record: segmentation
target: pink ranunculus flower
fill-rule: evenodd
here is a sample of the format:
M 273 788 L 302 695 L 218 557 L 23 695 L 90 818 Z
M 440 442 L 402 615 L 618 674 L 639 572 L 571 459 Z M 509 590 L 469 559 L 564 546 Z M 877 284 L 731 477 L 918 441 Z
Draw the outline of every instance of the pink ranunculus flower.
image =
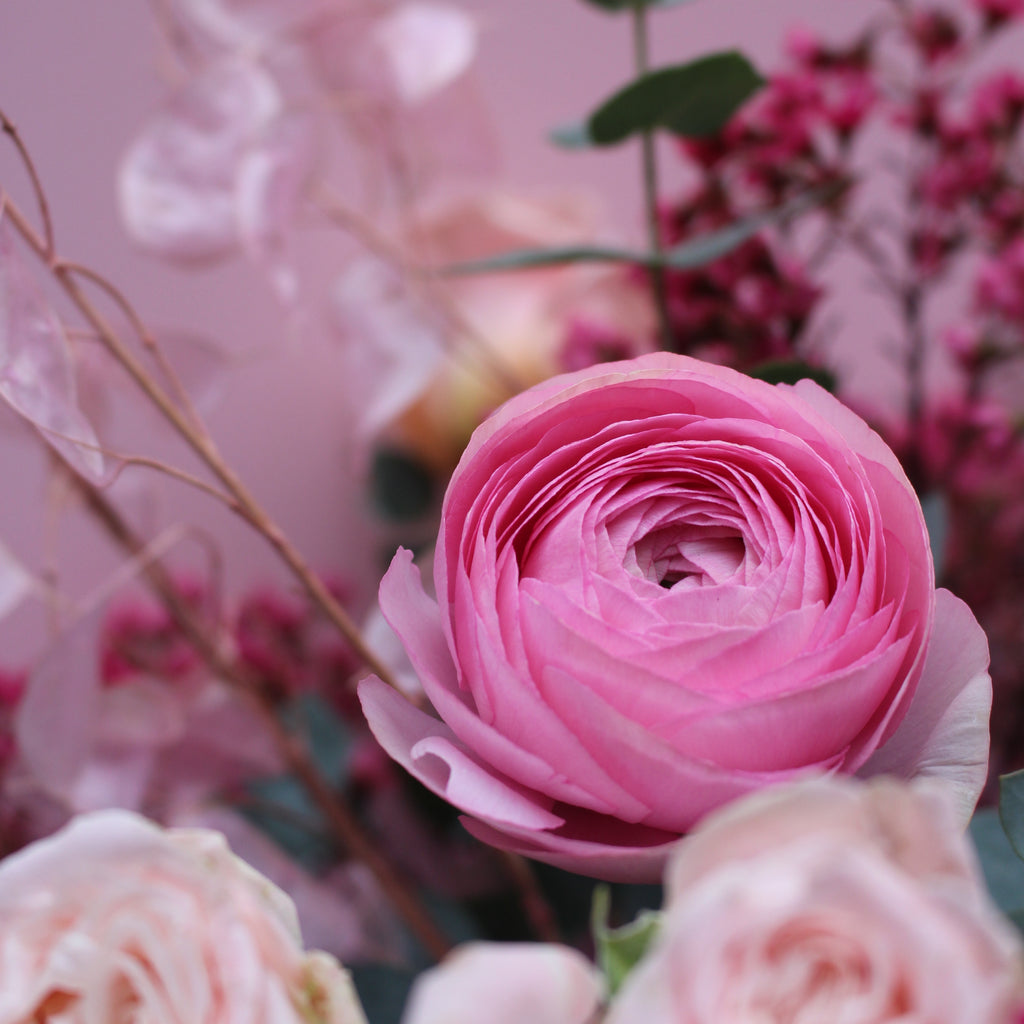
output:
M 710 816 L 680 845 L 668 864 L 666 910 L 658 938 L 615 998 L 604 1024 L 784 1024 L 891 1024 L 914 1021 L 936 1024 L 1017 1024 L 1024 1009 L 1024 950 L 1019 937 L 989 902 L 970 847 L 945 796 L 933 783 L 876 779 L 865 784 L 834 778 L 812 780 L 752 795 Z
M 745 793 L 811 773 L 941 775 L 955 794 L 965 823 L 986 777 L 991 689 L 986 638 L 966 606 L 934 585 L 931 556 L 920 506 L 895 456 L 864 422 L 814 383 L 773 386 L 724 368 L 663 352 L 556 378 L 510 400 L 477 430 L 447 490 L 435 560 L 436 603 L 426 596 L 409 552 L 399 551 L 380 587 L 381 608 L 405 646 L 440 720 L 417 710 L 375 678 L 362 683 L 363 708 L 381 745 L 423 782 L 465 812 L 468 830 L 485 841 L 570 869 L 613 879 L 657 879 L 671 845 L 707 812 Z
M 115 1021 L 157 1021 L 181 1024 L 366 1024 L 348 976 L 331 956 L 302 950 L 294 907 L 286 895 L 232 854 L 219 833 L 205 830 L 163 830 L 129 811 L 106 811 L 80 817 L 54 836 L 36 843 L 0 862 L 0 1024 L 58 1020 L 65 1024 L 110 1024 Z

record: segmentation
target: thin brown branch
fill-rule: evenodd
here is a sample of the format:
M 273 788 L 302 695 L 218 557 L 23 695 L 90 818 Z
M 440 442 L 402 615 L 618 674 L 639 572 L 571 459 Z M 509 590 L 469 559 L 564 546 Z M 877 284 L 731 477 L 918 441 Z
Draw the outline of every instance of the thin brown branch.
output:
M 109 483 L 115 482 L 124 468 L 133 465 L 155 469 L 163 474 L 186 484 L 217 500 L 233 512 L 238 512 L 238 505 L 231 496 L 190 473 L 155 458 L 143 456 L 121 454 L 102 449 L 107 454 L 119 463 Z
M 412 889 L 377 848 L 340 796 L 321 775 L 304 744 L 284 726 L 275 711 L 272 701 L 238 663 L 228 656 L 178 591 L 170 574 L 160 561 L 149 556 L 145 545 L 101 492 L 69 469 L 69 475 L 92 513 L 116 542 L 136 558 L 141 558 L 141 572 L 197 652 L 217 677 L 230 685 L 255 707 L 274 740 L 286 765 L 299 779 L 326 820 L 336 841 L 350 856 L 366 864 L 411 931 L 435 959 L 440 959 L 451 949 L 451 944 L 434 923 Z
M 10 222 L 25 241 L 46 264 L 65 293 L 96 332 L 98 338 L 172 427 L 219 480 L 236 503 L 236 512 L 264 536 L 297 578 L 313 601 L 346 639 L 371 671 L 400 691 L 390 671 L 368 647 L 357 626 L 298 551 L 225 461 L 208 434 L 195 429 L 188 418 L 141 363 L 79 286 L 73 270 L 47 251 L 45 244 L 15 204 L 8 203 L 7 212 Z
M 53 228 L 49 205 L 36 168 L 29 152 L 14 123 L 0 109 L 0 128 L 11 140 L 16 148 L 28 175 L 39 210 L 43 228 L 42 254 L 45 259 L 51 259 L 55 251 L 55 244 Z
M 128 320 L 143 346 L 169 384 L 179 404 L 191 421 L 196 430 L 205 434 L 206 428 L 180 378 L 163 351 L 153 334 L 148 329 L 137 312 L 122 291 L 106 278 L 87 266 L 62 260 L 60 267 L 86 278 L 94 283 L 110 297 Z

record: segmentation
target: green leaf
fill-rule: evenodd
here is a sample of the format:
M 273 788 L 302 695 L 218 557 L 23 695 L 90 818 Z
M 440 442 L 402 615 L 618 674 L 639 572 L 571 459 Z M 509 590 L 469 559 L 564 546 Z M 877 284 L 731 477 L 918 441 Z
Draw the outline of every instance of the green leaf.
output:
M 842 181 L 809 191 L 776 208 L 753 214 L 723 228 L 697 236 L 667 250 L 659 257 L 649 252 L 632 251 L 609 247 L 583 245 L 552 248 L 514 250 L 479 260 L 442 267 L 438 272 L 445 276 L 454 276 L 531 269 L 581 262 L 624 263 L 649 267 L 665 266 L 670 269 L 688 270 L 703 266 L 727 254 L 768 226 L 787 221 L 811 208 L 834 198 L 850 184 Z
M 628 10 L 636 7 L 647 8 L 665 8 L 693 2 L 693 0 L 584 0 L 590 5 L 609 12 L 616 12 Z
M 299 735 L 312 756 L 321 775 L 335 787 L 339 787 L 345 782 L 348 766 L 348 757 L 351 747 L 351 734 L 347 725 L 323 698 L 315 694 L 308 693 L 299 696 L 289 703 L 281 716 L 289 729 Z
M 969 827 L 969 832 L 976 849 L 987 886 L 994 902 L 1002 911 L 1011 917 L 1024 908 L 1024 863 L 1015 852 L 1000 822 L 999 813 L 993 808 L 983 808 L 974 814 Z
M 304 785 L 292 773 L 249 780 L 244 786 L 244 795 L 235 806 L 235 810 L 276 843 L 305 868 L 314 873 L 325 870 L 338 860 L 338 852 L 321 812 L 311 799 Z M 334 787 L 342 786 L 347 776 L 351 739 L 350 731 L 344 722 L 323 698 L 313 694 L 304 694 L 291 701 L 283 710 L 282 719 L 290 731 L 299 737 L 313 759 L 320 774 Z
M 643 911 L 629 924 L 614 929 L 607 926 L 612 893 L 606 884 L 595 888 L 592 907 L 591 922 L 598 964 L 605 976 L 610 996 L 614 995 L 632 969 L 643 956 L 658 933 L 662 916 L 660 912 L 648 910 Z
M 606 247 L 581 245 L 555 248 L 516 250 L 469 263 L 451 265 L 440 271 L 445 275 L 462 275 L 541 268 L 579 262 L 624 263 L 649 267 L 663 266 L 673 269 L 686 270 L 705 265 L 727 254 L 776 219 L 773 215 L 759 214 L 713 232 L 701 235 L 665 251 L 660 258 L 651 253 Z
M 802 379 L 811 379 L 830 392 L 834 392 L 837 383 L 835 375 L 826 368 L 813 366 L 801 360 L 778 359 L 763 362 L 746 371 L 749 376 L 775 384 L 793 384 Z
M 722 129 L 740 106 L 763 84 L 764 80 L 745 57 L 737 51 L 728 51 L 705 56 L 689 63 L 661 68 L 642 75 L 609 98 L 590 115 L 582 126 L 573 125 L 555 130 L 551 137 L 557 143 L 577 148 L 586 144 L 601 146 L 614 145 L 645 131 L 664 129 L 681 136 L 700 137 L 714 134 Z
M 307 870 L 315 874 L 326 870 L 338 861 L 338 852 L 320 812 L 310 799 L 303 785 L 294 776 L 284 775 L 249 781 L 245 786 L 245 797 L 232 805 L 234 809 L 279 846 Z
M 999 777 L 999 820 L 1016 854 L 1024 860 L 1024 770 L 1001 776 Z M 1024 897 L 1020 902 L 1024 906 Z
M 652 259 L 648 253 L 598 246 L 580 245 L 552 248 L 515 250 L 471 262 L 450 265 L 441 269 L 440 273 L 446 276 L 456 276 L 495 272 L 531 269 L 581 262 L 613 262 L 646 265 L 652 265 Z

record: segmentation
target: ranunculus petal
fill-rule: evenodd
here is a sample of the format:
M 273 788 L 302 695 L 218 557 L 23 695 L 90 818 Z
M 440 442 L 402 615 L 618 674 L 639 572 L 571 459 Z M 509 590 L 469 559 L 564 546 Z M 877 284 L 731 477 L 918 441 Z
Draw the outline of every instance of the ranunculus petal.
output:
M 371 676 L 360 683 L 359 693 L 364 713 L 377 740 L 385 750 L 432 791 L 483 820 L 532 829 L 550 829 L 562 825 L 562 819 L 548 810 L 552 801 L 539 799 L 521 786 L 501 777 L 478 762 L 444 724 L 418 710 L 406 699 L 376 677 Z
M 936 591 L 936 620 L 921 682 L 907 713 L 894 735 L 865 764 L 857 774 L 863 777 L 886 774 L 904 778 L 935 777 L 949 785 L 964 827 L 969 820 L 988 776 L 989 717 L 992 700 L 992 682 L 988 673 L 989 655 L 987 639 L 967 605 L 944 589 Z

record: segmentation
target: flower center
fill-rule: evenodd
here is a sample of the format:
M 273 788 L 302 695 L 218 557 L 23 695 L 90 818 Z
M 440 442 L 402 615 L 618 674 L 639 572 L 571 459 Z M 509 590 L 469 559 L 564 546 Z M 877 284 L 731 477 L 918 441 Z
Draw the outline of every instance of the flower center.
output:
M 677 586 L 698 587 L 719 584 L 733 577 L 741 567 L 747 552 L 742 538 L 733 531 L 681 524 L 662 527 L 644 536 L 629 550 L 629 562 L 635 561 L 635 572 L 666 590 Z

